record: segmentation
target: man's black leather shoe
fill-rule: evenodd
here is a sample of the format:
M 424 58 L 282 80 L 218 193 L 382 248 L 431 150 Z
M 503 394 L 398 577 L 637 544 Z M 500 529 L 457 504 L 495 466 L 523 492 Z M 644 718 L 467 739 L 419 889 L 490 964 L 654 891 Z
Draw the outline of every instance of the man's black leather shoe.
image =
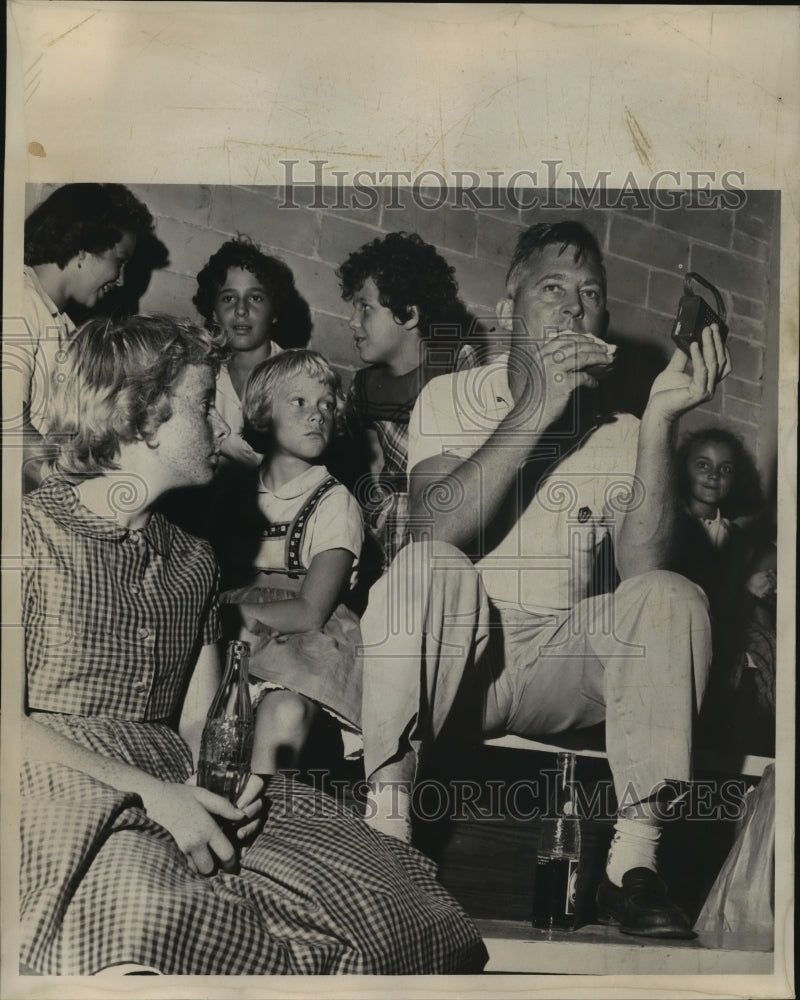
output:
M 630 870 L 623 875 L 622 887 L 617 887 L 605 875 L 598 889 L 596 898 L 598 922 L 618 926 L 623 933 L 642 936 L 682 939 L 691 939 L 695 937 L 687 916 L 671 899 L 666 885 L 659 875 L 647 868 L 639 867 Z

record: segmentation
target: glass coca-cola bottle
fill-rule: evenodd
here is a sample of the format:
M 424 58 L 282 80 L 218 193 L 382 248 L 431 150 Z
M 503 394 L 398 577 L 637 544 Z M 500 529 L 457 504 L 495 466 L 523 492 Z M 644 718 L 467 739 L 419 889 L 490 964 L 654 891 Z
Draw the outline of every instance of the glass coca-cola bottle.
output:
M 532 923 L 535 928 L 548 930 L 556 928 L 573 929 L 575 922 L 576 892 L 580 854 L 580 828 L 575 795 L 575 754 L 566 752 L 559 753 L 550 814 L 542 819 L 539 839 L 533 896 Z
M 235 640 L 228 643 L 225 671 L 221 682 L 209 709 L 201 740 L 197 780 L 199 785 L 222 796 L 235 803 L 242 791 L 249 775 L 254 737 L 254 719 L 248 683 L 248 673 L 250 646 L 248 642 Z

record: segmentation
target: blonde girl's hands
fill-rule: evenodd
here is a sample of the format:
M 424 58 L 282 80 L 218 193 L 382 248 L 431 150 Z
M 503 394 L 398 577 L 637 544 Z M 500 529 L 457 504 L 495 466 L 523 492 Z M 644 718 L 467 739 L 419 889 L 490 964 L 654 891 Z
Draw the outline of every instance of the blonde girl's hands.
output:
M 657 414 L 671 422 L 676 420 L 683 414 L 712 399 L 718 385 L 731 371 L 730 357 L 720 335 L 717 323 L 703 329 L 700 344 L 693 342 L 690 346 L 690 357 L 677 347 L 665 370 L 654 380 L 645 414 Z M 685 371 L 691 361 L 691 373 Z
M 196 776 L 194 775 L 184 783 L 156 782 L 151 792 L 142 796 L 147 815 L 168 831 L 186 857 L 191 869 L 203 875 L 210 875 L 219 867 L 227 871 L 234 871 L 236 863 L 236 853 L 230 841 L 221 830 L 214 817 L 237 823 L 244 821 L 250 814 L 228 802 L 225 798 L 196 785 Z
M 237 840 L 246 841 L 255 836 L 263 826 L 266 819 L 267 810 L 263 796 L 264 782 L 258 774 L 250 774 L 243 790 L 236 802 L 236 807 L 242 811 L 247 819 L 237 828 Z

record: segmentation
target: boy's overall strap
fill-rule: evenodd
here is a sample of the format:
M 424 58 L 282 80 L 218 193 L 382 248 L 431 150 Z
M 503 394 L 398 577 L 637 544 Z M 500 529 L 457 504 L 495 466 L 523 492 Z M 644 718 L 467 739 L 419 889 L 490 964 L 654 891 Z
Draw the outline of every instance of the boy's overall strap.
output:
M 287 571 L 294 573 L 302 573 L 307 571 L 307 567 L 303 566 L 300 556 L 303 538 L 309 518 L 322 498 L 335 486 L 340 485 L 334 477 L 328 476 L 314 491 L 296 516 L 286 536 L 286 543 L 285 558 Z

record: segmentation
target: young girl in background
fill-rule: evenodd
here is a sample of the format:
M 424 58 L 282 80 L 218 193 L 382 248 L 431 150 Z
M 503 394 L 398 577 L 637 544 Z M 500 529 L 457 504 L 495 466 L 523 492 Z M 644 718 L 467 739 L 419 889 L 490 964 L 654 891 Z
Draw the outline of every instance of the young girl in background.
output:
M 198 291 L 192 300 L 210 330 L 216 328 L 224 332 L 231 354 L 218 375 L 216 407 L 233 431 L 223 447 L 223 456 L 248 468 L 256 468 L 262 459 L 242 437 L 242 400 L 247 379 L 260 363 L 279 353 L 286 342 L 299 333 L 290 328 L 302 310 L 297 307 L 302 301 L 295 288 L 293 273 L 288 266 L 276 258 L 264 254 L 246 236 L 223 244 L 197 275 Z M 306 305 L 305 334 L 311 328 Z
M 685 509 L 681 571 L 705 589 L 712 609 L 714 661 L 701 719 L 701 731 L 714 745 L 736 745 L 751 752 L 771 753 L 774 749 L 775 678 L 775 618 L 776 566 L 774 542 L 759 542 L 759 522 L 763 522 L 764 505 L 757 469 L 739 437 L 721 428 L 705 428 L 689 434 L 678 449 L 677 462 L 680 490 Z
M 253 772 L 270 773 L 296 764 L 320 705 L 349 729 L 357 729 L 361 708 L 360 678 L 353 669 L 355 647 L 361 639 L 358 619 L 342 602 L 353 580 L 363 538 L 361 513 L 353 496 L 329 474 L 322 461 L 344 404 L 338 376 L 319 353 L 307 350 L 288 350 L 257 365 L 246 386 L 243 404 L 246 437 L 256 453 L 262 454 L 254 505 L 242 494 L 244 504 L 229 513 L 239 526 L 238 547 L 229 553 L 229 577 L 245 584 L 222 595 L 222 602 L 237 604 L 243 621 L 239 636 L 251 642 L 251 675 L 258 688 Z

